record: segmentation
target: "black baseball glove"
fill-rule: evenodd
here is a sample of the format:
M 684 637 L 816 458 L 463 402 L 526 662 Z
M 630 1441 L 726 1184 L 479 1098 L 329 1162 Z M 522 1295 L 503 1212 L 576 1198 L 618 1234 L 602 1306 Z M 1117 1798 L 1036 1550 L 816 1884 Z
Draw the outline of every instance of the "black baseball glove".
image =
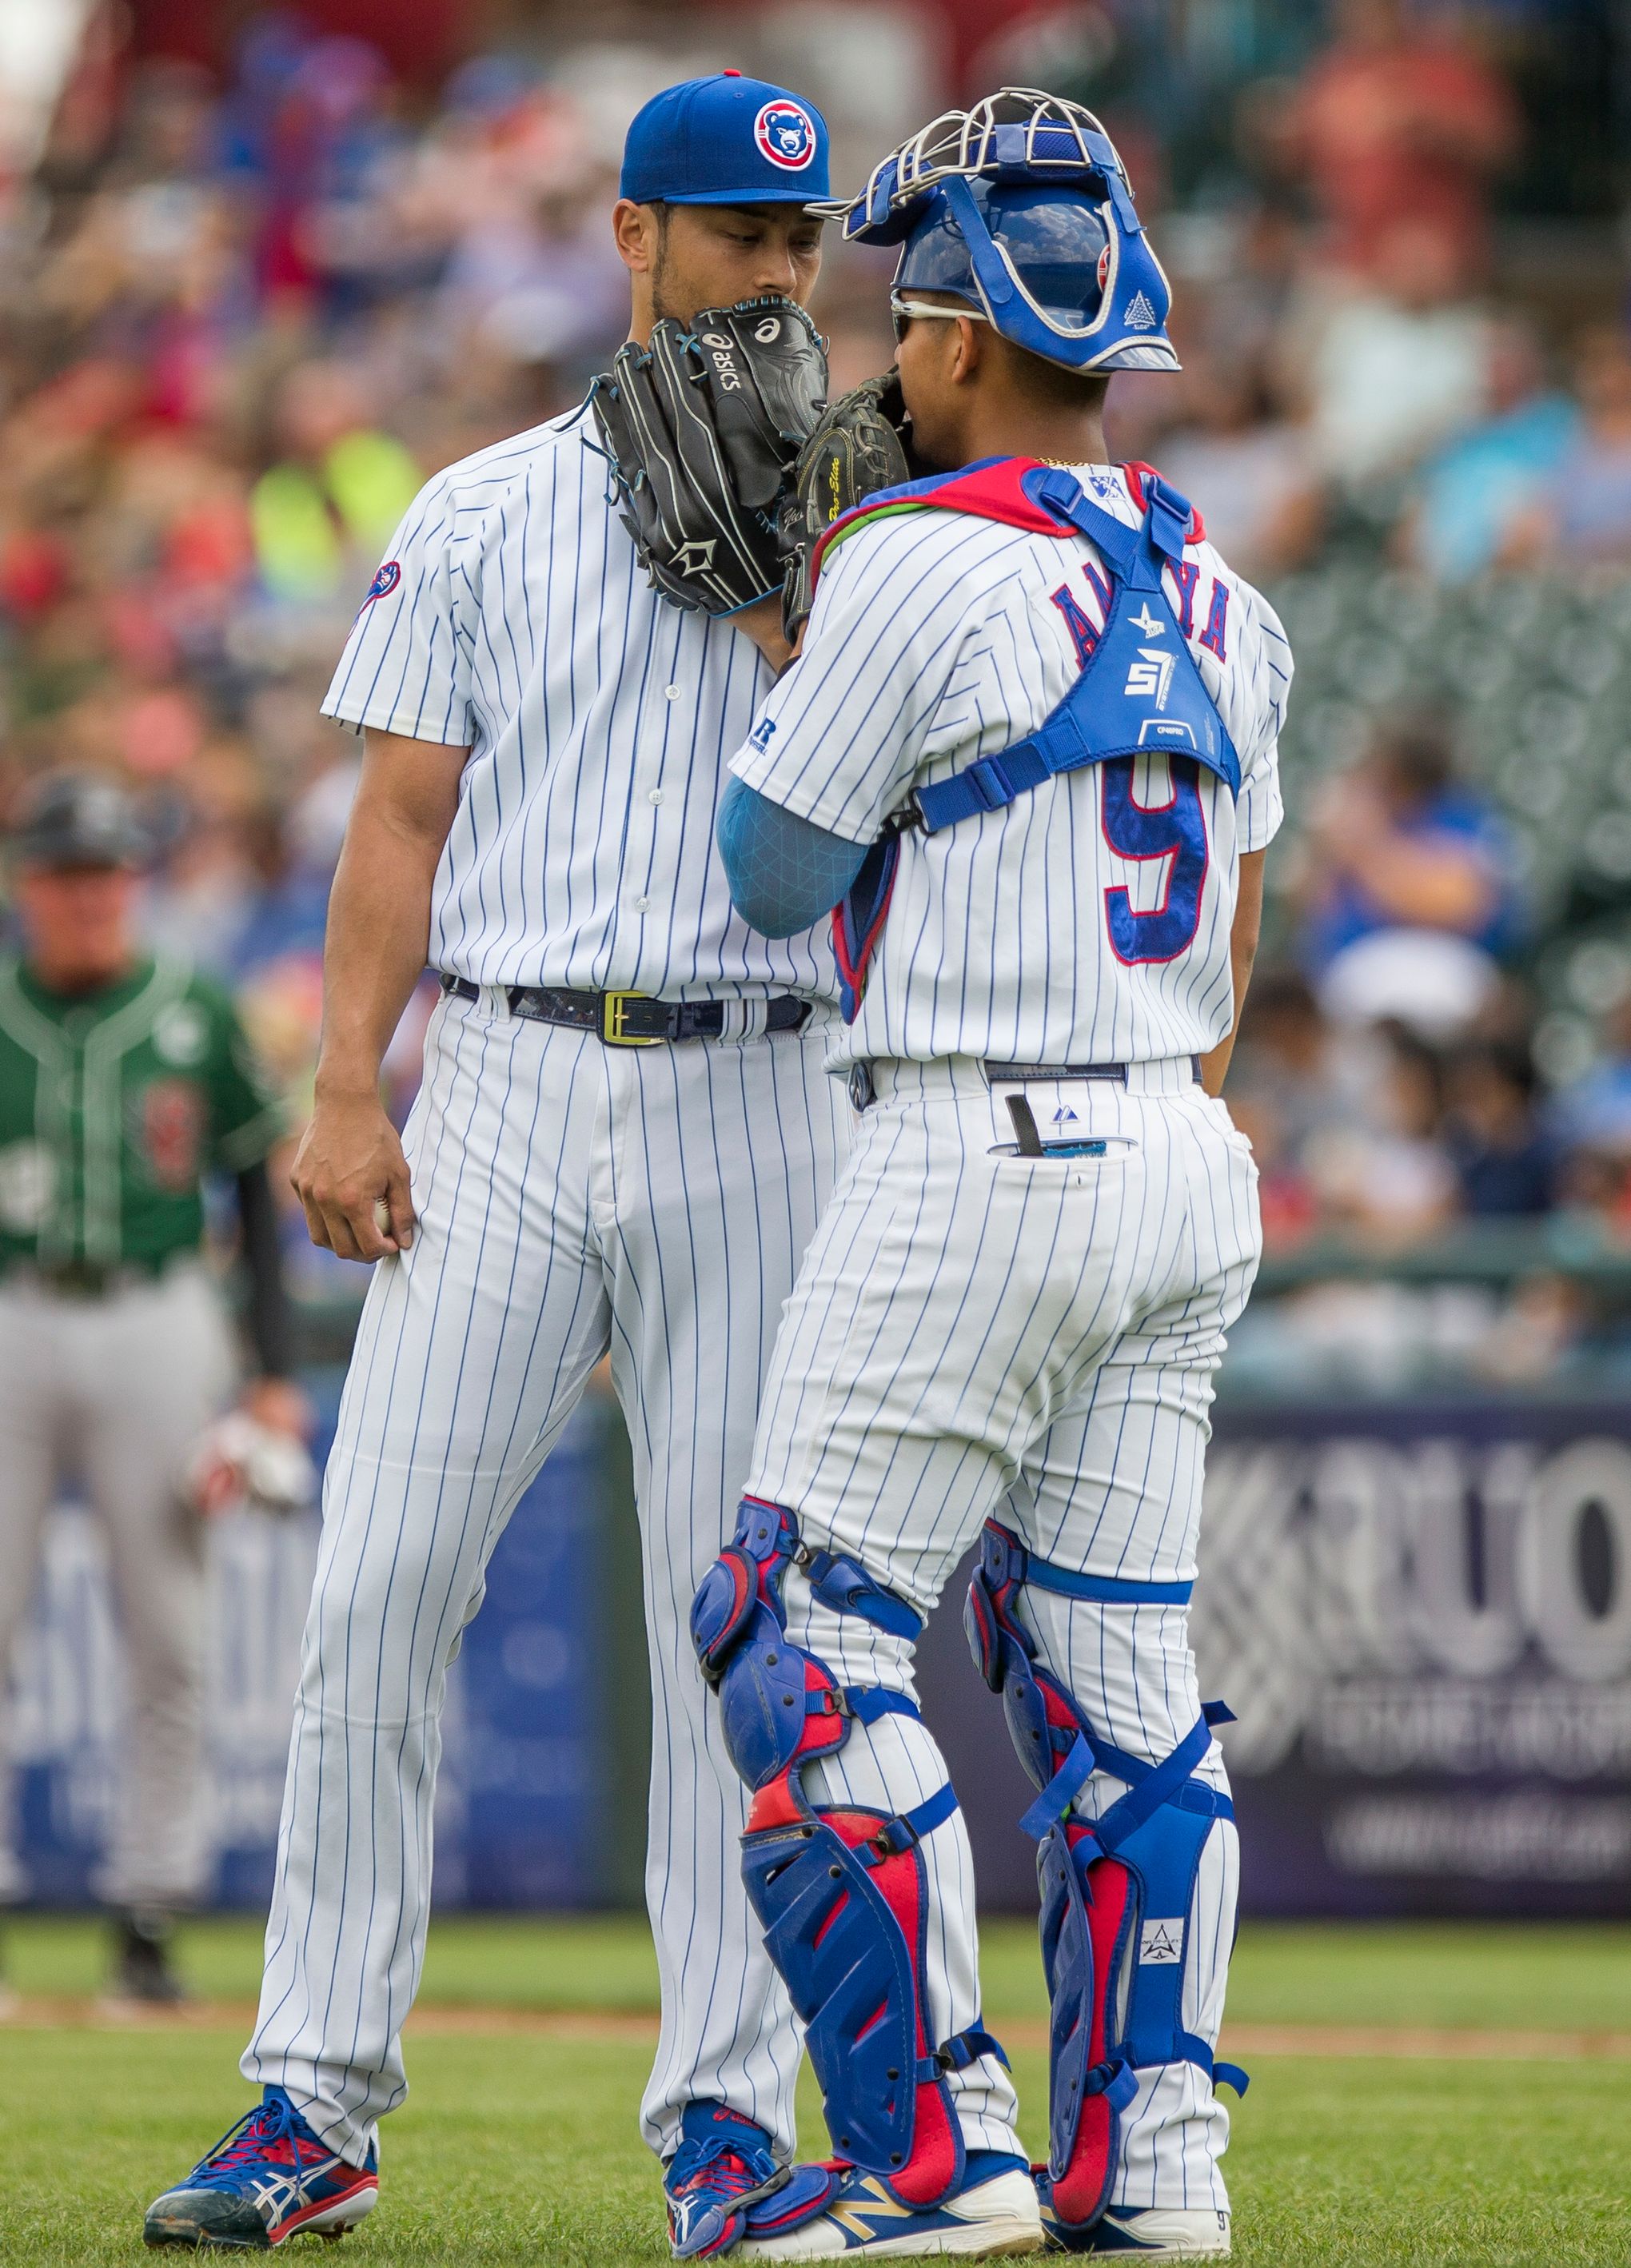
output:
M 824 408 L 828 373 L 823 342 L 807 313 L 788 298 L 767 296 L 701 313 L 689 328 L 667 318 L 653 328 L 649 350 L 625 343 L 592 388 L 591 401 L 612 467 L 612 497 L 653 584 L 680 606 L 724 616 L 776 593 L 785 576 L 777 526 L 793 466 Z
M 926 468 L 914 458 L 897 373 L 892 370 L 854 388 L 827 409 L 798 455 L 793 494 L 782 513 L 782 541 L 787 564 L 784 589 L 784 631 L 791 644 L 811 610 L 812 556 L 818 539 L 838 519 L 876 491 L 917 478 Z

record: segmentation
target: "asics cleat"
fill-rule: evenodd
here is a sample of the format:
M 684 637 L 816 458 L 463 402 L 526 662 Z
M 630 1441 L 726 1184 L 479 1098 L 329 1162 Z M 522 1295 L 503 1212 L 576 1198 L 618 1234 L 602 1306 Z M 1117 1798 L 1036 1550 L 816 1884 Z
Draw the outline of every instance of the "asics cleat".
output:
M 663 2170 L 671 2249 L 676 2259 L 708 2258 L 732 2249 L 744 2233 L 749 2208 L 786 2184 L 787 2176 L 772 2158 L 769 2136 L 755 2124 L 723 2106 L 706 2101 L 690 2103 L 683 2113 L 681 2142 Z
M 773 2226 L 783 2199 L 775 2195 L 753 2213 L 736 2257 L 743 2261 L 786 2261 L 947 2255 L 981 2258 L 1042 2250 L 1044 2240 L 1034 2188 L 1024 2161 L 992 2151 L 970 2151 L 963 2188 L 938 2206 L 923 2210 L 899 2201 L 882 2178 L 842 2163 L 830 2169 L 797 2169 L 787 2188 L 792 2191 L 808 2172 L 826 2172 L 831 2176 L 828 2201 L 815 2215 L 778 2233 Z
M 283 2088 L 267 2086 L 262 2101 L 232 2128 L 183 2181 L 157 2198 L 146 2213 L 143 2234 L 148 2245 L 269 2249 L 301 2232 L 336 2238 L 362 2220 L 377 2201 L 377 2157 L 371 2149 L 367 2166 L 360 2169 L 341 2159 L 313 2132 Z

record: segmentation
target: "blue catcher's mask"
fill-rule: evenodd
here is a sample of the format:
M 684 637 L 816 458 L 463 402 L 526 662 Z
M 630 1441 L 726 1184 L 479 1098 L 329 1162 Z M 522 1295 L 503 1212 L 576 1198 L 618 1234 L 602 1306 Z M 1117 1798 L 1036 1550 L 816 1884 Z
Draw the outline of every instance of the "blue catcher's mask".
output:
M 1097 119 L 1082 107 L 1035 90 L 1005 89 L 968 111 L 946 113 L 876 166 L 863 194 L 846 206 L 824 207 L 827 217 L 842 218 L 846 240 L 903 246 L 894 285 L 897 296 L 934 290 L 963 298 L 1010 342 L 1051 362 L 1084 373 L 1126 369 L 1177 370 L 1180 365 L 1166 330 L 1170 288 L 1140 222 L 1122 162 Z

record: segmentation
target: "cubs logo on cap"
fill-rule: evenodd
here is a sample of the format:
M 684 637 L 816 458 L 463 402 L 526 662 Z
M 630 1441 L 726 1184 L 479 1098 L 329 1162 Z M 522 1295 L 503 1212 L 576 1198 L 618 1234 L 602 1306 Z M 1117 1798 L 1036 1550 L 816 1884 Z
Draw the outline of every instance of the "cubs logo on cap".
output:
M 771 162 L 789 171 L 803 171 L 812 163 L 818 144 L 814 122 L 801 105 L 785 98 L 765 104 L 756 117 L 754 131 L 756 146 Z
M 633 202 L 748 206 L 779 203 L 810 208 L 830 198 L 827 129 L 816 106 L 786 87 L 727 70 L 666 88 L 638 112 L 628 129 L 620 181 L 621 195 Z

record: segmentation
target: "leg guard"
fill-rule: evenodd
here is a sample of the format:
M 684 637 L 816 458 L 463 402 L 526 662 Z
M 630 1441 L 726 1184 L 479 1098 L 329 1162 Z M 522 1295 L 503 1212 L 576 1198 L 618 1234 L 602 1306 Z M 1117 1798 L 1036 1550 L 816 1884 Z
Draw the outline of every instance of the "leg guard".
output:
M 1047 2184 L 1061 2242 L 1087 2231 L 1103 2212 L 1118 2160 L 1120 2117 L 1136 2093 L 1138 2069 L 1186 2060 L 1244 2092 L 1245 2074 L 1214 2059 L 1207 2042 L 1182 2029 L 1182 1993 L 1191 1907 L 1203 1847 L 1217 1819 L 1233 1817 L 1231 1802 L 1192 1776 L 1209 1749 L 1212 1725 L 1230 1719 L 1222 1704 L 1207 1704 L 1199 1722 L 1170 1754 L 1154 1765 L 1125 1755 L 1096 1734 L 1073 1695 L 1037 1660 L 1035 1643 L 1017 1613 L 1017 1594 L 1024 1583 L 1103 1603 L 1186 1604 L 1191 1587 L 1079 1576 L 1034 1557 L 1008 1529 L 989 1521 L 965 1612 L 965 1626 L 980 1675 L 1002 1698 L 1015 1746 L 1040 1794 L 1021 1822 L 1037 1842 L 1043 1960 L 1051 1999 L 1051 2102 Z M 1096 1771 L 1125 1782 L 1130 1791 L 1095 1822 L 1074 1817 L 1072 1806 Z
M 1000 2048 L 978 2025 L 944 2043 L 931 2040 L 924 1978 L 928 1880 L 918 1844 L 956 1808 L 949 1784 L 907 1814 L 811 1804 L 801 1784 L 805 1766 L 841 1749 L 853 1722 L 919 1712 L 905 1697 L 878 1688 L 841 1687 L 823 1661 L 786 1640 L 782 1586 L 788 1565 L 798 1564 L 823 1602 L 909 1639 L 922 1628 L 917 1612 L 853 1561 L 804 1546 L 790 1511 L 745 1498 L 737 1534 L 705 1579 L 692 1608 L 692 1636 L 705 1675 L 718 1690 L 731 1759 L 756 1793 L 743 1844 L 743 1876 L 773 1960 L 803 2022 L 834 2145 L 845 2161 L 884 2179 L 904 2205 L 931 2207 L 960 2186 L 965 2151 L 946 2074 Z M 823 2190 L 801 2218 L 812 2218 L 827 2202 Z

